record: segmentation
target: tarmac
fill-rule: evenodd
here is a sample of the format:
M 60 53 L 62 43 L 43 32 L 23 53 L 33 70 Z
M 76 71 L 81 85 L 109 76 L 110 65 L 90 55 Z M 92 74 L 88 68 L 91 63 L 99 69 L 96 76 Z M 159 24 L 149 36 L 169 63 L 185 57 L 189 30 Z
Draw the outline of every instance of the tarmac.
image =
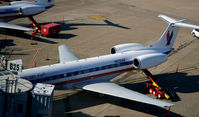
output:
M 109 54 L 112 46 L 125 43 L 140 43 L 147 45 L 156 42 L 160 37 L 168 25 L 157 17 L 160 14 L 164 14 L 177 19 L 187 19 L 187 23 L 199 25 L 199 8 L 198 10 L 199 0 L 174 0 L 170 1 L 164 0 L 97 0 L 55 0 L 55 6 L 47 11 L 34 17 L 37 22 L 43 24 L 54 22 L 60 24 L 61 24 L 61 32 L 57 35 L 53 37 L 43 37 L 35 36 L 33 39 L 33 45 L 30 44 L 31 40 L 31 32 L 11 31 L 12 30 L 6 31 L 6 37 L 5 34 L 5 30 L 1 29 L 0 38 L 1 48 L 0 55 L 5 55 L 9 60 L 22 59 L 23 63 L 24 69 L 39 66 L 47 65 L 59 62 L 58 50 L 57 47 L 62 44 L 66 44 L 79 59 Z M 171 109 L 170 116 L 180 116 L 195 117 L 199 116 L 199 110 L 198 106 L 199 102 L 199 55 L 199 40 L 191 35 L 192 30 L 183 28 L 179 32 L 177 39 L 174 46 L 174 51 L 171 53 L 167 62 L 149 70 L 160 79 L 160 81 L 169 88 L 176 92 L 179 97 L 179 100 L 173 102 L 169 100 L 163 100 L 175 104 Z M 130 117 L 134 116 L 139 117 L 150 117 L 159 116 L 164 117 L 168 115 L 168 108 L 163 108 L 110 96 L 101 96 L 96 93 L 86 91 L 56 90 L 55 92 L 52 116 L 55 117 L 124 117 Z M 144 93 L 144 84 L 146 81 L 140 72 L 132 71 L 123 74 L 112 82 L 116 82 L 128 88 L 139 92 Z M 27 17 L 9 22 L 11 23 L 26 26 L 31 24 Z M 175 74 L 177 63 L 179 66 L 179 72 Z M 46 61 L 47 51 L 49 55 L 49 60 Z M 149 94 L 153 99 L 155 97 Z

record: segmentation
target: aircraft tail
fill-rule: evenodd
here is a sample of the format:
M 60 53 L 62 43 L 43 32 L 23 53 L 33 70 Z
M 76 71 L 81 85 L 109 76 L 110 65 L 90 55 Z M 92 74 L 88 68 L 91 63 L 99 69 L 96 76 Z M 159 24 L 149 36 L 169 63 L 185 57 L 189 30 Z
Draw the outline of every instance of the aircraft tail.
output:
M 162 35 L 159 40 L 155 43 L 151 45 L 150 45 L 146 47 L 155 48 L 172 48 L 176 39 L 178 32 L 180 27 L 190 28 L 195 29 L 199 29 L 199 26 L 194 25 L 185 23 L 183 23 L 187 20 L 185 19 L 181 20 L 177 20 L 164 15 L 159 15 L 158 17 L 164 21 L 169 24 L 167 28 Z
M 54 0 L 36 0 L 37 3 L 45 4 L 54 5 Z

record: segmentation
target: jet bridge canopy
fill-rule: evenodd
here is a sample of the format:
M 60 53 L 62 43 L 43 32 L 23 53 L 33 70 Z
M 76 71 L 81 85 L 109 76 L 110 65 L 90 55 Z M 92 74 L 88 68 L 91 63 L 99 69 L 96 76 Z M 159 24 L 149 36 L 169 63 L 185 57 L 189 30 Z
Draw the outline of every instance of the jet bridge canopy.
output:
M 8 71 L 3 71 L 5 72 L 0 72 L 0 90 L 1 90 L 6 93 L 21 93 L 31 90 L 33 86 L 32 83 L 27 80 L 25 80 L 21 78 L 12 72 Z

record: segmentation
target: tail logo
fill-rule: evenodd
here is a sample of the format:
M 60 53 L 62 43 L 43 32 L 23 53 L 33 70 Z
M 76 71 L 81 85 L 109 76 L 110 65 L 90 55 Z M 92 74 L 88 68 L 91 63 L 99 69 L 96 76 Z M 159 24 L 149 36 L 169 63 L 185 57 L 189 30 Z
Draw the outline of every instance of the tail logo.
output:
M 170 32 L 168 30 L 167 37 L 167 41 L 166 46 L 169 46 L 173 36 L 173 30 L 170 35 Z

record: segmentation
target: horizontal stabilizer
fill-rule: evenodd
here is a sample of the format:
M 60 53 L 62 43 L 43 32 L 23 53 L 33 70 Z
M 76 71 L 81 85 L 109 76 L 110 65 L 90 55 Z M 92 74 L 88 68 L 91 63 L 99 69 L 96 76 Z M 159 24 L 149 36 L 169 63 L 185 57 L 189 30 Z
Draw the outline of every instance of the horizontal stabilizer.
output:
M 177 21 L 176 19 L 169 17 L 165 15 L 160 14 L 158 17 L 169 24 L 169 23 L 173 23 Z
M 158 17 L 167 23 L 168 23 L 168 26 L 158 41 L 153 44 L 147 46 L 147 47 L 152 48 L 161 48 L 168 49 L 172 50 L 173 46 L 178 34 L 179 30 L 180 27 L 187 28 L 195 29 L 199 29 L 199 26 L 186 23 L 185 24 L 186 19 L 181 20 L 177 20 L 173 18 L 169 17 L 165 15 L 159 15 Z
M 185 23 L 175 23 L 174 26 L 178 27 L 182 27 L 194 29 L 199 29 L 199 26 L 194 25 Z
M 169 17 L 165 15 L 159 15 L 158 17 L 169 24 L 173 24 L 171 25 L 177 27 L 182 27 L 194 29 L 199 29 L 199 26 L 194 25 L 185 23 L 183 23 L 187 20 L 185 19 L 181 20 L 177 20 L 173 18 Z
M 58 47 L 59 51 L 60 63 L 64 62 L 75 61 L 73 60 L 78 60 L 78 58 L 68 49 L 66 45 L 61 45 Z
M 7 23 L 5 22 L 0 22 L 0 28 L 14 29 L 16 30 L 29 31 L 34 31 L 34 29 L 28 28 L 21 26 L 16 25 Z

